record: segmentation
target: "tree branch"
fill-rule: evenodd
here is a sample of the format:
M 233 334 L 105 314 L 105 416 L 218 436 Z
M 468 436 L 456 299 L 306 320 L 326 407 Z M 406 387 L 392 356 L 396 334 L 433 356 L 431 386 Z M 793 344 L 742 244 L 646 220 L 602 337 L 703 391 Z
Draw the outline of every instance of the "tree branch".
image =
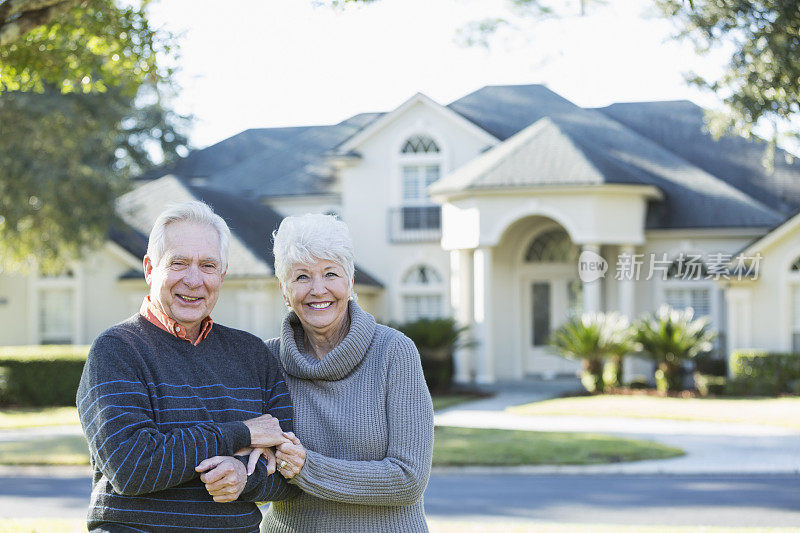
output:
M 12 43 L 31 30 L 48 23 L 77 5 L 85 2 L 85 0 L 9 0 L 0 4 L 0 46 L 5 46 Z

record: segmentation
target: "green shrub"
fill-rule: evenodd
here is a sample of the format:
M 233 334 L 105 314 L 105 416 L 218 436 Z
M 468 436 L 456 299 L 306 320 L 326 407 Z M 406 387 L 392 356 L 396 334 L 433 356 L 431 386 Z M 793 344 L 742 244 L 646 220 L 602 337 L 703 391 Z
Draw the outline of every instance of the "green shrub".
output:
M 774 395 L 791 392 L 798 387 L 794 384 L 800 379 L 800 353 L 777 353 L 760 350 L 740 350 L 731 353 L 729 363 L 731 374 L 737 383 L 731 390 L 741 391 L 745 394 L 758 395 Z
M 0 347 L 0 403 L 7 405 L 41 406 L 74 405 L 77 390 L 82 370 L 89 350 L 89 346 L 76 346 L 47 345 L 43 346 L 20 346 Z
M 635 346 L 631 340 L 631 332 L 627 318 L 615 312 L 609 313 L 586 313 L 572 317 L 552 333 L 548 342 L 561 356 L 582 361 L 581 383 L 589 393 L 603 393 L 605 385 L 618 386 L 621 378 L 622 356 L 634 350 Z M 604 372 L 604 359 L 610 359 L 612 368 L 608 372 Z
M 634 340 L 641 346 L 642 354 L 653 359 L 657 365 L 655 376 L 657 389 L 665 393 L 682 389 L 682 372 L 683 362 L 711 351 L 717 334 L 710 329 L 710 320 L 706 317 L 694 319 L 694 309 L 677 310 L 663 304 L 658 310 L 643 317 L 634 324 Z
M 466 328 L 459 328 L 453 318 L 442 318 L 440 319 L 422 319 L 412 322 L 396 325 L 396 329 L 402 332 L 414 342 L 420 353 L 421 361 L 426 381 L 431 391 L 445 391 L 450 388 L 453 374 L 453 351 L 456 346 L 463 344 L 461 340 Z

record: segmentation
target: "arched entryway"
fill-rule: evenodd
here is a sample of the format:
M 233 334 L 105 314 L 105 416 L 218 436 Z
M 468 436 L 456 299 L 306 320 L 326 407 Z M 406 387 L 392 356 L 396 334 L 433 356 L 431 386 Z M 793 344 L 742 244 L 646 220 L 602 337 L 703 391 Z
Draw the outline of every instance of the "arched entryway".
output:
M 565 229 L 553 223 L 543 223 L 530 232 L 518 258 L 518 279 L 520 299 L 521 341 L 523 374 L 528 375 L 538 375 L 546 377 L 567 374 L 574 375 L 579 365 L 557 354 L 548 344 L 551 333 L 572 315 L 581 313 L 583 307 L 582 296 L 582 284 L 577 274 L 579 247 L 573 242 Z

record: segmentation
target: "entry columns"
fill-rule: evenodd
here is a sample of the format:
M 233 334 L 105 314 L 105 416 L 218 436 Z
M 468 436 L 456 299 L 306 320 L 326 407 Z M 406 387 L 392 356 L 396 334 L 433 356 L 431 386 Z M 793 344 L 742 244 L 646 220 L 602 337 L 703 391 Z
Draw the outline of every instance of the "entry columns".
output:
M 629 271 L 622 272 L 617 281 L 618 289 L 618 306 L 620 314 L 632 321 L 635 319 L 634 278 L 633 264 L 630 264 Z M 633 257 L 635 250 L 633 245 L 628 244 L 620 246 L 619 253 L 620 256 Z
M 451 250 L 450 255 L 451 279 L 451 298 L 453 305 L 454 316 L 459 327 L 468 327 L 467 336 L 472 337 L 474 333 L 474 304 L 473 291 L 474 287 L 473 264 L 473 249 L 463 249 L 461 250 Z M 470 383 L 474 376 L 473 351 L 472 346 L 457 346 L 454 352 L 454 382 L 463 384 Z
M 477 369 L 476 382 L 485 384 L 495 382 L 492 334 L 492 310 L 491 306 L 492 294 L 492 247 L 484 246 L 473 251 L 474 301 L 474 335 L 477 342 Z
M 601 311 L 601 288 L 602 278 L 594 280 L 582 282 L 583 294 L 583 304 L 584 312 L 597 312 Z M 599 244 L 584 244 L 582 247 L 582 252 L 592 252 L 599 256 L 600 248 Z

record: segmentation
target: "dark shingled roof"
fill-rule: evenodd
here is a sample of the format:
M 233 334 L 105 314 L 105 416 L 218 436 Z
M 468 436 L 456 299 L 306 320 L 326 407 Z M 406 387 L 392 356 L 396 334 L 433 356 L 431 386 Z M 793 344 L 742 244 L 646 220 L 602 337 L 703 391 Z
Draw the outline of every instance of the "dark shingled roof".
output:
M 645 184 L 660 188 L 665 198 L 650 204 L 647 228 L 772 227 L 800 204 L 800 163 L 785 163 L 782 152 L 777 155 L 775 175 L 768 175 L 760 165 L 764 145 L 736 138 L 716 142 L 703 132 L 701 109 L 688 102 L 664 102 L 637 104 L 616 104 L 600 110 L 583 109 L 541 85 L 487 86 L 453 102 L 447 107 L 503 141 L 545 118 L 549 123 L 536 140 L 529 142 L 530 149 L 555 148 L 544 155 L 562 159 L 542 161 L 542 156 L 516 158 L 521 169 L 526 160 L 551 173 L 543 178 L 530 172 L 505 184 L 501 175 L 483 176 L 483 186 L 530 186 L 539 183 L 553 185 L 574 181 L 578 170 L 599 183 Z M 333 171 L 324 159 L 337 147 L 383 114 L 366 112 L 334 125 L 248 130 L 205 149 L 197 150 L 171 167 L 154 170 L 140 179 L 149 179 L 169 174 L 211 190 L 218 190 L 259 200 L 271 197 L 332 194 Z M 580 154 L 580 169 L 567 155 Z M 477 182 L 469 187 L 480 188 Z
M 213 210 L 225 220 L 233 236 L 264 264 L 269 266 L 270 271 L 274 272 L 274 257 L 272 247 L 272 232 L 278 228 L 284 217 L 270 207 L 252 199 L 210 188 L 190 185 L 184 179 L 174 182 L 174 187 L 183 186 L 192 197 L 203 201 L 212 206 Z M 112 229 L 109 233 L 111 239 L 137 257 L 143 257 L 147 249 L 147 237 L 135 229 L 123 223 L 123 229 Z M 149 202 L 160 205 L 158 212 L 166 206 L 166 199 L 161 197 L 164 191 L 158 187 L 151 187 L 152 191 L 148 195 L 146 185 L 132 192 L 136 195 L 138 203 Z M 379 281 L 356 265 L 355 284 L 383 287 Z M 232 251 L 231 261 L 237 260 Z M 166 177 L 162 180 L 172 180 L 177 178 Z
M 248 130 L 207 148 L 195 151 L 175 165 L 154 170 L 143 176 L 142 179 L 151 179 L 169 174 L 200 184 L 205 187 L 257 198 L 281 196 L 326 194 L 331 192 L 331 169 L 325 163 L 326 154 L 381 115 L 381 113 L 364 113 L 350 118 L 336 125 L 283 128 L 269 128 Z
M 505 139 L 545 117 L 572 148 L 577 148 L 583 156 L 603 178 L 603 183 L 650 185 L 658 187 L 664 194 L 664 200 L 652 203 L 648 212 L 647 228 L 687 228 L 755 226 L 770 227 L 784 218 L 763 204 L 638 133 L 598 111 L 581 108 L 540 85 L 517 86 L 485 87 L 451 103 L 449 107 L 496 136 Z M 560 176 L 548 176 L 547 185 L 559 184 Z M 461 189 L 480 189 L 480 184 L 475 182 L 465 187 L 462 179 Z M 446 190 L 448 178 L 446 177 L 433 189 Z M 497 183 L 490 179 L 491 186 L 496 187 Z M 499 144 L 493 150 L 501 149 Z
M 774 159 L 774 172 L 767 171 L 762 163 L 765 152 L 765 144 L 735 136 L 723 137 L 716 141 L 704 128 L 704 110 L 690 101 L 668 101 L 664 102 L 619 103 L 598 110 L 645 137 L 657 143 L 709 173 L 717 176 L 738 189 L 784 215 L 788 215 L 800 208 L 800 162 L 779 148 Z
M 146 254 L 148 242 L 148 237 L 118 217 L 110 226 L 107 233 L 107 238 L 118 245 L 132 255 L 138 258 L 142 258 Z

